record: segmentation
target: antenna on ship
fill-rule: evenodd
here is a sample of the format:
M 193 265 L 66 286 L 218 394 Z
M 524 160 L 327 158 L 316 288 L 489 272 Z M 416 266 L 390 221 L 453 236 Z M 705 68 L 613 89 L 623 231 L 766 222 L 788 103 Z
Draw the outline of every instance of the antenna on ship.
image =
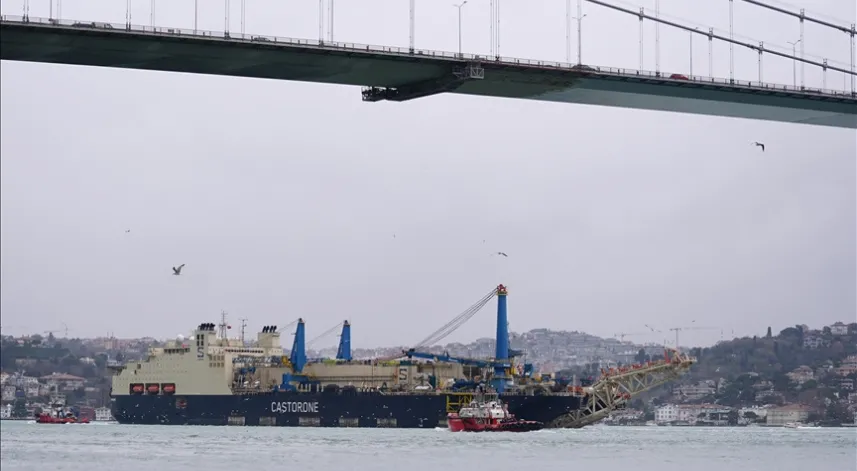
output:
M 246 318 L 243 318 L 239 319 L 241 322 L 241 330 L 240 337 L 242 346 L 245 346 L 245 330 L 247 323 L 246 324 L 247 319 Z
M 227 314 L 226 310 L 221 310 L 221 322 L 218 326 L 220 331 L 219 334 L 222 341 L 226 339 L 226 330 L 231 328 L 231 326 L 227 324 L 226 320 Z

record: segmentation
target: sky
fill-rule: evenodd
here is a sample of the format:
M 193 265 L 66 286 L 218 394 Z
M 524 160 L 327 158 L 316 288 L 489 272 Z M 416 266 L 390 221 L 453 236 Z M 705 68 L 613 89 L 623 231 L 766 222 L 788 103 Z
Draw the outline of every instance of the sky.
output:
M 187 333 L 201 322 L 216 322 L 224 309 L 235 330 L 246 317 L 248 332 L 305 318 L 308 339 L 349 318 L 354 347 L 410 345 L 420 341 L 502 282 L 509 286 L 509 328 L 517 332 L 538 328 L 571 330 L 641 342 L 673 339 L 672 327 L 707 327 L 681 333 L 681 344 L 708 345 L 731 336 L 758 335 L 802 323 L 813 327 L 857 320 L 857 130 L 474 96 L 440 95 L 402 103 L 362 103 L 358 87 L 3 61 L 0 67 L 0 310 L 4 334 L 51 331 L 72 336 L 169 337 Z M 576 27 L 567 52 L 564 0 L 505 1 L 501 10 L 501 56 L 561 61 L 577 54 Z M 639 68 L 639 23 L 635 18 L 585 2 L 580 45 L 584 64 Z M 408 46 L 408 1 L 364 0 L 336 3 L 334 40 L 359 43 Z M 317 0 L 246 0 L 245 32 L 317 40 L 319 33 Z M 735 36 L 784 51 L 801 36 L 797 20 L 738 1 L 734 2 Z M 415 47 L 453 52 L 458 48 L 457 9 L 448 2 L 417 1 Z M 661 0 L 660 17 L 728 33 L 728 1 Z M 850 67 L 847 35 L 809 23 L 805 24 L 805 55 Z M 488 0 L 472 0 L 461 9 L 463 51 L 487 54 L 490 44 Z M 115 0 L 64 0 L 61 18 L 125 23 L 125 3 Z M 689 34 L 662 25 L 658 69 L 672 73 L 690 73 Z M 692 44 L 694 74 L 729 78 L 729 45 L 714 42 L 712 71 L 708 70 L 708 42 L 698 37 Z M 795 5 L 771 2 L 844 24 L 855 23 L 855 3 L 838 0 L 789 1 Z M 155 24 L 193 29 L 193 0 L 158 1 Z M 494 301 L 446 340 L 466 342 L 495 335 Z M 764 58 L 764 81 L 787 84 L 802 80 L 791 59 Z M 226 17 L 223 1 L 200 0 L 198 29 L 223 31 Z M 757 54 L 735 47 L 734 75 L 740 80 L 758 80 Z M 805 67 L 805 86 L 844 89 L 843 74 Z M 644 68 L 655 70 L 655 26 L 644 25 Z M 133 0 L 132 23 L 151 24 L 150 1 Z M 230 1 L 230 31 L 241 32 L 241 0 Z M 1 0 L 3 15 L 21 15 L 23 0 Z M 624 7 L 654 9 L 655 0 L 609 0 Z M 47 17 L 50 0 L 31 1 L 29 16 Z M 185 263 L 181 276 L 171 276 L 171 267 Z M 750 143 L 766 142 L 764 153 Z

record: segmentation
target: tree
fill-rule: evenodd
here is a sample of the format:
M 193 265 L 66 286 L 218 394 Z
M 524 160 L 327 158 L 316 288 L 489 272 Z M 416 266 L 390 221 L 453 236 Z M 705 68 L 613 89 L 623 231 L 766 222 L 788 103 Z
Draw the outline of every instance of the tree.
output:
M 766 338 L 768 339 L 772 338 L 772 331 L 770 325 L 767 329 Z
M 754 412 L 750 411 L 746 411 L 743 415 L 744 418 L 750 420 L 755 421 L 759 419 L 758 415 Z

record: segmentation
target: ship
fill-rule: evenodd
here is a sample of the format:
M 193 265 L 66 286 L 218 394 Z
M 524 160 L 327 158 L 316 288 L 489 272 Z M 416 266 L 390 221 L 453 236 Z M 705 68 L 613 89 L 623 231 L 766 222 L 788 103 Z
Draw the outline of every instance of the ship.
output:
M 659 385 L 677 376 L 695 360 L 675 354 L 649 366 L 653 377 L 642 381 L 632 375 L 641 373 L 642 364 L 626 371 L 604 371 L 598 381 L 534 374 L 533 364 L 517 362 L 523 353 L 509 347 L 506 286 L 500 285 L 420 343 L 394 357 L 355 360 L 351 354 L 351 323 L 344 320 L 336 359 L 308 359 L 306 355 L 306 324 L 302 318 L 295 321 L 294 340 L 288 356 L 283 353 L 278 326 L 264 326 L 251 346 L 238 339 L 227 338 L 225 314 L 219 325 L 209 322 L 201 323 L 187 340 L 181 336 L 162 347 L 152 347 L 145 358 L 118 367 L 111 384 L 112 415 L 119 424 L 283 426 L 386 428 L 447 428 L 449 413 L 456 413 L 482 393 L 495 393 L 515 417 L 553 427 L 579 427 L 594 422 L 626 404 L 636 384 Z M 495 297 L 497 301 L 496 350 L 493 359 L 471 359 L 430 352 L 430 347 L 453 332 Z
M 58 400 L 54 399 L 50 408 L 41 412 L 36 415 L 36 423 L 41 424 L 89 424 L 91 420 L 79 417 L 79 411 L 68 407 L 64 400 Z

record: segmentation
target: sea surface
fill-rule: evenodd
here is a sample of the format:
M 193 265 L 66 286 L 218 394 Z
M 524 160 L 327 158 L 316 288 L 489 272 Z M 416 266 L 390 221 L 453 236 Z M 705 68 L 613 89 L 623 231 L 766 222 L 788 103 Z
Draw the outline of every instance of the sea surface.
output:
M 32 422 L 4 421 L 0 424 L 0 467 L 2 471 L 57 470 L 163 471 L 168 470 L 252 470 L 351 471 L 524 470 L 536 466 L 545 470 L 728 471 L 852 471 L 857 469 L 857 428 L 792 429 L 776 428 L 615 427 L 595 426 L 577 430 L 551 430 L 528 433 L 452 433 L 442 429 L 424 430 L 246 427 L 138 426 L 111 424 L 67 425 L 39 425 Z

